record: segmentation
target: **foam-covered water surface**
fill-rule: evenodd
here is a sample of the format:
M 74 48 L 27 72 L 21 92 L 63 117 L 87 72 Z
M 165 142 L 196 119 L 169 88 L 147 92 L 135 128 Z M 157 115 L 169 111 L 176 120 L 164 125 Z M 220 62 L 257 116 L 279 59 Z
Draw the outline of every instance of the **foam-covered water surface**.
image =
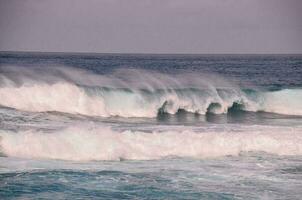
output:
M 41 198 L 71 199 L 76 198 L 85 199 L 90 198 L 131 199 L 135 198 L 146 199 L 238 199 L 299 199 L 301 195 L 301 156 L 285 157 L 262 154 L 243 154 L 239 156 L 216 159 L 177 159 L 168 158 L 154 161 L 119 161 L 79 162 L 44 160 L 27 160 L 15 158 L 1 158 L 0 174 L 1 180 L 0 196 L 13 199 L 36 198 L 37 194 Z
M 0 199 L 257 199 L 300 199 L 302 182 L 302 64 L 302 57 L 298 55 L 141 55 L 6 53 L 0 53 Z

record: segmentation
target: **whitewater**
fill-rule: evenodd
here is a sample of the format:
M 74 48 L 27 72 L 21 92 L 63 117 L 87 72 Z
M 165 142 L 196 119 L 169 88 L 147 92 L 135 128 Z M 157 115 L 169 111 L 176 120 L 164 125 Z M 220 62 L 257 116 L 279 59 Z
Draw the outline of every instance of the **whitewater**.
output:
M 279 155 L 302 155 L 302 128 L 291 129 L 281 128 L 267 127 L 263 130 L 258 130 L 253 127 L 246 127 L 249 131 L 240 132 L 240 130 L 223 130 L 216 132 L 208 128 L 206 132 L 198 132 L 192 130 L 178 131 L 164 131 L 160 132 L 156 131 L 150 133 L 139 131 L 127 131 L 119 132 L 111 130 L 109 127 L 74 127 L 54 133 L 36 132 L 26 131 L 17 133 L 5 132 L 0 133 L 1 140 L 2 154 L 9 156 L 28 158 L 45 159 L 55 159 L 79 161 L 104 160 L 142 160 L 159 159 L 167 157 L 179 157 L 206 158 L 228 156 L 237 156 L 241 153 L 248 152 L 264 152 Z
M 30 78 L 38 76 L 34 69 L 26 69 L 26 75 L 23 76 L 19 71 L 14 73 L 22 77 L 18 79 L 18 84 L 4 74 L 1 78 L 2 85 L 0 89 L 0 97 L 2 106 L 33 112 L 41 112 L 54 111 L 66 113 L 106 117 L 114 116 L 127 117 L 155 117 L 160 113 L 176 114 L 180 110 L 205 115 L 206 113 L 223 114 L 234 108 L 246 111 L 259 112 L 259 111 L 290 115 L 302 115 L 302 89 L 284 89 L 277 91 L 262 91 L 258 89 L 245 89 L 231 83 L 218 76 L 213 76 L 211 80 L 204 80 L 205 74 L 199 74 L 165 75 L 150 71 L 123 70 L 115 72 L 109 76 L 99 75 L 92 75 L 87 72 L 61 67 L 63 68 L 55 70 L 65 78 L 54 80 L 50 83 L 45 82 L 52 79 L 55 75 L 50 73 L 46 75 L 41 76 L 42 80 L 36 81 Z M 63 73 L 68 70 L 73 70 L 73 75 L 69 74 Z M 75 81 L 77 76 L 81 76 L 81 82 Z M 11 73 L 10 69 L 6 69 L 6 73 Z M 143 77 L 144 77 L 132 82 L 137 77 Z
M 85 54 L 2 53 L 0 55 L 0 199 L 35 199 L 38 192 L 40 198 L 69 199 L 182 199 L 233 199 L 301 199 L 302 129 L 302 58 L 298 55 L 153 55 Z

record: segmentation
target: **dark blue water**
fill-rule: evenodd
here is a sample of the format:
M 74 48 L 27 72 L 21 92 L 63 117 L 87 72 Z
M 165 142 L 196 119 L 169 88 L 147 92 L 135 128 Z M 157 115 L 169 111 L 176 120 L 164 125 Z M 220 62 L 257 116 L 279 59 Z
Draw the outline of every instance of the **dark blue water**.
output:
M 147 55 L 143 54 L 139 55 L 125 54 L 83 54 L 31 53 L 1 53 L 0 66 L 14 65 L 21 66 L 68 66 L 87 69 L 97 73 L 104 74 L 120 68 L 130 68 L 154 70 L 164 73 L 174 73 L 186 71 L 199 71 L 205 73 L 216 73 L 238 81 L 243 85 L 250 84 L 271 88 L 275 88 L 301 87 L 302 67 L 302 55 Z
M 145 55 L 34 53 L 7 53 L 1 52 L 0 60 L 0 199 L 301 199 L 302 171 L 302 55 Z

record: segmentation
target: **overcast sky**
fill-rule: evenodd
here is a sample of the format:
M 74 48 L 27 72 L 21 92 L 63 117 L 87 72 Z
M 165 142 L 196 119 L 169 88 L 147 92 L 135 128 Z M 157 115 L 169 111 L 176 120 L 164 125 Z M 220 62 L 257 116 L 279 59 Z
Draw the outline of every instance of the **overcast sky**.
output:
M 63 52 L 88 52 L 111 53 L 302 53 L 302 0 L 0 0 L 0 51 L 40 51 Z

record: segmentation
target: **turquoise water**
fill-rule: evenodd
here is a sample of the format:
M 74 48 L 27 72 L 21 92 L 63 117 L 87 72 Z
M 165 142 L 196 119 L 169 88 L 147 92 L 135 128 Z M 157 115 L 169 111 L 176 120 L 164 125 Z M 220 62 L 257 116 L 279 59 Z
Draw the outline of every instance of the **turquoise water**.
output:
M 11 171 L 1 172 L 1 197 L 6 198 L 31 198 L 80 199 L 94 198 L 115 199 L 218 199 L 299 199 L 301 194 L 300 190 L 301 184 L 301 158 L 287 157 L 278 157 L 271 155 L 242 155 L 238 157 L 230 157 L 215 159 L 165 159 L 154 161 L 143 161 L 103 162 L 103 161 L 83 163 L 56 161 L 12 159 L 5 159 L 1 158 L 1 162 L 6 162 L 6 167 L 14 168 L 19 172 Z
M 302 175 L 302 57 L 298 55 L 152 55 L 65 54 L 0 53 L 0 199 L 301 199 Z

